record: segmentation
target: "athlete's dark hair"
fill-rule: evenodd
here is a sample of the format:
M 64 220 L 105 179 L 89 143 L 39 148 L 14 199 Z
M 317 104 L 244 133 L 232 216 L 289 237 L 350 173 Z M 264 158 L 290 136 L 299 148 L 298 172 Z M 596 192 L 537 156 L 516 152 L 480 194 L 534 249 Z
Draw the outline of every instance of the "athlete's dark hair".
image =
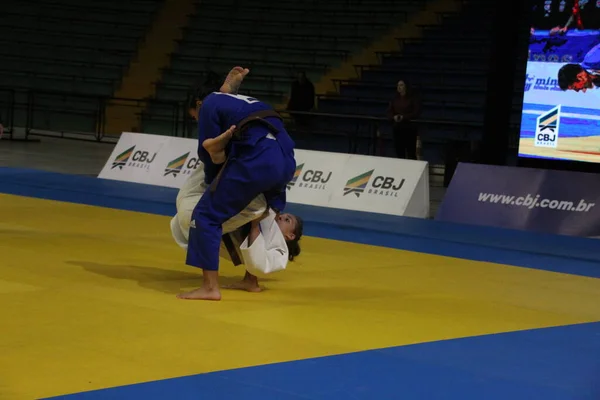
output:
M 295 238 L 292 240 L 287 240 L 286 243 L 288 248 L 289 256 L 289 260 L 292 261 L 300 254 L 301 250 L 299 242 L 303 234 L 303 220 L 299 216 L 295 216 L 296 220 L 296 226 L 294 232 Z
M 579 64 L 575 64 L 567 64 L 561 67 L 558 73 L 558 85 L 562 91 L 566 91 L 568 88 L 570 86 L 577 81 L 577 75 L 583 71 L 584 71 L 583 67 Z
M 211 93 L 218 92 L 223 82 L 223 78 L 218 74 L 212 71 L 208 71 L 206 74 L 202 83 L 197 85 L 191 92 L 189 97 L 190 99 L 188 103 L 188 108 L 196 108 L 196 102 L 201 101 Z

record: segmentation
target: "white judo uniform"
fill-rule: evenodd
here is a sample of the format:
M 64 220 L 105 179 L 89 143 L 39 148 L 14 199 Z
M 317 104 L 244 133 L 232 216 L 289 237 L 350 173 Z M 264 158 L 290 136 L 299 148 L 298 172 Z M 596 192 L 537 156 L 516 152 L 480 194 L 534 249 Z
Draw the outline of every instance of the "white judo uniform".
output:
M 260 233 L 251 246 L 248 246 L 248 237 L 242 237 L 240 228 L 263 215 L 267 208 L 264 195 L 259 195 L 240 213 L 227 221 L 222 225 L 224 238 L 221 247 L 220 257 L 233 261 L 237 265 L 236 259 L 239 259 L 249 272 L 255 275 L 272 273 L 285 269 L 289 260 L 289 251 L 284 237 L 276 221 L 276 213 L 269 209 L 269 215 L 260 222 Z M 175 241 L 180 247 L 187 249 L 190 223 L 193 210 L 200 199 L 210 187 L 205 183 L 203 166 L 199 165 L 186 181 L 179 191 L 176 202 L 177 213 L 172 219 L 170 225 L 172 235 Z M 225 239 L 229 239 L 234 249 L 225 245 Z

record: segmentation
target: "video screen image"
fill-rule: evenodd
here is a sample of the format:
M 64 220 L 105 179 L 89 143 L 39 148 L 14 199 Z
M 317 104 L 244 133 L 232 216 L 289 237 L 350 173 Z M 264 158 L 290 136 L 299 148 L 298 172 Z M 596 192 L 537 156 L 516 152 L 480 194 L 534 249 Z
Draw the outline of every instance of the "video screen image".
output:
M 600 0 L 534 0 L 529 47 L 519 145 L 519 157 L 540 158 L 600 163 Z

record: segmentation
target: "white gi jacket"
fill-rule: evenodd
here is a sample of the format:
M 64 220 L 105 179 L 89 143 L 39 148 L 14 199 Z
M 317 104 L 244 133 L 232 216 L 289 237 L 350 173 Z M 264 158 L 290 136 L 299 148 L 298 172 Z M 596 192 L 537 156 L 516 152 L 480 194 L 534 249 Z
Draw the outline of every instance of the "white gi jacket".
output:
M 269 215 L 260 222 L 260 233 L 251 246 L 248 246 L 248 238 L 240 238 L 236 231 L 241 227 L 263 215 L 267 207 L 264 195 L 260 194 L 243 211 L 223 224 L 223 234 L 231 234 L 233 243 L 239 247 L 239 255 L 247 270 L 253 274 L 261 273 L 266 274 L 282 270 L 287 267 L 289 251 L 284 237 L 275 220 L 277 214 L 270 209 Z M 201 163 L 186 181 L 179 191 L 176 202 L 177 213 L 170 222 L 171 233 L 175 241 L 180 247 L 187 249 L 188 244 L 189 228 L 193 211 L 197 203 L 208 188 L 204 180 L 203 167 Z M 229 253 L 222 243 L 220 256 L 231 260 Z
M 240 247 L 243 260 L 247 270 L 253 274 L 262 273 L 267 274 L 279 271 L 285 269 L 289 260 L 289 251 L 284 236 L 275 220 L 277 215 L 273 210 L 269 210 L 269 215 L 260 222 L 260 232 L 252 244 L 248 247 L 249 237 L 245 238 Z

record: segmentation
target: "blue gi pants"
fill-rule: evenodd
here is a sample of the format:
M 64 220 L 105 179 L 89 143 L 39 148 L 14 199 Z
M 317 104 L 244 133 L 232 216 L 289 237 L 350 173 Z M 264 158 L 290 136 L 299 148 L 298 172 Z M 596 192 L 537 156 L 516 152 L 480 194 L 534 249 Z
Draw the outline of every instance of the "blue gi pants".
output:
M 235 143 L 214 192 L 207 191 L 196 206 L 192 214 L 186 264 L 208 270 L 217 271 L 219 266 L 219 251 L 222 234 L 222 224 L 229 219 L 242 211 L 257 195 L 275 190 L 285 190 L 285 186 L 293 177 L 296 166 L 292 151 L 285 151 L 277 140 L 264 137 L 253 145 L 240 143 Z M 287 136 L 287 132 L 282 133 Z

